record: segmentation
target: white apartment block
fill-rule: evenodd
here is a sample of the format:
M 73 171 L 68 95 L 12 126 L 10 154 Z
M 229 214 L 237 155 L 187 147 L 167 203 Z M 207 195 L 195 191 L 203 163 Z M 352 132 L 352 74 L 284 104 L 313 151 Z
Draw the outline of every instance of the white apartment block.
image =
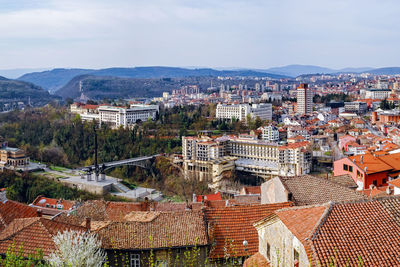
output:
M 262 103 L 258 104 L 252 104 L 251 108 L 251 112 L 250 114 L 253 119 L 255 119 L 258 117 L 262 120 L 272 120 L 272 104 L 268 103 Z
M 159 109 L 158 105 L 140 105 L 134 104 L 130 106 L 130 108 L 110 106 L 106 105 L 84 105 L 75 103 L 70 106 L 71 113 L 79 114 L 82 120 L 90 121 L 95 120 L 102 124 L 102 123 L 107 124 L 114 128 L 123 127 L 129 127 L 133 125 L 139 121 L 147 121 L 150 117 L 150 119 L 155 120 Z
M 119 107 L 109 106 L 100 106 L 98 109 L 100 116 L 100 123 L 110 124 L 109 125 L 114 128 L 117 128 L 121 126 L 125 128 L 131 126 L 135 124 L 139 121 L 147 121 L 150 117 L 150 119 L 155 120 L 159 109 L 157 105 L 131 105 L 130 108 Z
M 389 89 L 367 89 L 363 92 L 365 96 L 365 98 L 370 99 L 379 99 L 383 100 L 384 99 L 389 98 L 390 95 L 392 91 Z
M 292 126 L 287 129 L 287 138 L 293 138 L 297 136 L 301 136 L 305 138 L 306 140 L 310 140 L 311 135 L 310 134 L 307 130 L 299 126 Z
M 268 125 L 270 126 L 264 126 L 257 129 L 262 132 L 261 136 L 262 140 L 264 140 L 270 142 L 279 142 L 279 133 L 278 128 L 272 125 Z
M 308 89 L 308 84 L 301 84 L 297 89 L 297 113 L 300 114 L 308 114 L 312 113 L 313 109 L 313 96 L 312 91 L 309 87 Z
M 231 120 L 232 119 L 237 119 L 241 121 L 245 121 L 247 117 L 250 113 L 250 106 L 246 104 L 229 105 L 223 104 L 218 104 L 216 110 L 216 118 L 219 119 L 227 119 Z
M 216 110 L 216 118 L 221 119 L 237 119 L 241 121 L 245 121 L 249 115 L 254 119 L 258 117 L 263 120 L 272 120 L 272 104 L 266 103 L 261 104 L 252 104 L 251 106 L 247 104 L 238 104 L 234 105 L 218 104 Z
M 359 102 L 356 101 L 352 102 L 345 102 L 344 104 L 345 112 L 352 113 L 363 114 L 367 111 L 368 107 L 366 102 Z

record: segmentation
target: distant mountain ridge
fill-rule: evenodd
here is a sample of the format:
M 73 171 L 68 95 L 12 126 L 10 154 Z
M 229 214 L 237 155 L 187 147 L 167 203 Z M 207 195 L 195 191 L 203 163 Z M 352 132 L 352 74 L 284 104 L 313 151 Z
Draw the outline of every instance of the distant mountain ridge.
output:
M 79 75 L 75 77 L 64 86 L 54 93 L 64 98 L 75 98 L 80 96 L 82 92 L 79 90 L 83 90 L 84 95 L 92 99 L 101 100 L 106 98 L 108 99 L 125 98 L 148 97 L 160 96 L 165 91 L 170 92 L 174 89 L 179 88 L 182 86 L 197 84 L 201 90 L 210 87 L 210 80 L 208 76 L 198 77 L 168 78 L 132 78 L 109 76 Z
M 301 75 L 314 74 L 320 73 L 321 74 L 345 73 L 357 73 L 369 71 L 373 69 L 373 68 L 368 67 L 352 68 L 334 69 L 323 67 L 311 65 L 297 65 L 293 64 L 295 65 L 289 65 L 280 67 L 276 67 L 263 70 L 257 70 L 259 71 L 263 71 L 274 74 L 278 74 L 293 77 L 297 77 Z
M 80 75 L 105 76 L 125 78 L 171 78 L 205 76 L 253 76 L 257 77 L 286 78 L 287 76 L 276 74 L 271 74 L 264 72 L 259 72 L 251 70 L 217 70 L 209 68 L 192 69 L 173 67 L 157 67 L 145 67 L 123 68 L 111 68 L 95 70 L 91 69 L 54 69 L 49 71 L 29 73 L 22 76 L 17 80 L 19 80 L 31 82 L 40 86 L 52 92 L 56 91 L 68 83 L 73 78 Z
M 119 68 L 91 69 L 82 69 L 78 68 L 70 69 L 65 69 L 61 68 L 39 72 L 28 73 L 18 78 L 18 80 L 30 82 L 39 86 L 53 93 L 65 86 L 74 78 L 78 76 L 85 75 L 104 77 L 134 78 L 139 79 L 164 78 L 206 77 L 229 76 L 239 76 L 248 77 L 252 76 L 259 77 L 266 77 L 278 79 L 281 78 L 294 78 L 302 75 L 321 74 L 356 73 L 361 73 L 366 72 L 378 75 L 389 75 L 400 74 L 400 67 L 376 68 L 366 67 L 352 68 L 334 69 L 311 65 L 300 65 L 290 65 L 265 69 L 224 68 L 211 69 L 213 68 L 201 68 L 189 67 L 185 68 L 175 67 L 162 67 L 158 66 L 148 67 Z

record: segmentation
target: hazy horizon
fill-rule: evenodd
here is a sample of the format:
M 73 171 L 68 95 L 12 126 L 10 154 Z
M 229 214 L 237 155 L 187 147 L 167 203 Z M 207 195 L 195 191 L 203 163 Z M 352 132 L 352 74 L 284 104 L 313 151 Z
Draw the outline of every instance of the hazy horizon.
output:
M 114 1 L 96 0 L 24 0 L 18 1 L 0 0 L 1 37 L 0 70 L 35 68 L 43 69 L 62 68 L 92 68 L 96 69 L 114 67 L 155 66 L 204 66 L 214 68 L 240 68 L 265 69 L 293 64 L 312 65 L 335 69 L 366 67 L 386 67 L 397 66 L 400 59 L 397 47 L 398 37 L 397 30 L 400 20 L 396 13 L 400 6 L 399 2 L 392 0 L 347 1 L 309 0 L 302 1 L 290 0 L 273 1 L 249 0 L 192 1 L 176 0 L 129 1 L 119 0 Z

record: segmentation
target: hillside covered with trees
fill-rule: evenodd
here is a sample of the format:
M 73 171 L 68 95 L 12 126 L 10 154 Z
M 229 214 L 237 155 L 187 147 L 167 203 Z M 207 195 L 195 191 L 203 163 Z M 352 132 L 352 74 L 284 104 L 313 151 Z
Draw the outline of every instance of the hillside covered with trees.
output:
M 56 99 L 60 99 L 60 98 L 49 94 L 49 92 L 34 84 L 27 82 L 9 79 L 0 76 L 0 103 L 4 103 L 12 101 L 21 101 L 27 103 L 30 98 L 32 104 L 38 105 L 42 105 L 46 104 L 51 101 Z

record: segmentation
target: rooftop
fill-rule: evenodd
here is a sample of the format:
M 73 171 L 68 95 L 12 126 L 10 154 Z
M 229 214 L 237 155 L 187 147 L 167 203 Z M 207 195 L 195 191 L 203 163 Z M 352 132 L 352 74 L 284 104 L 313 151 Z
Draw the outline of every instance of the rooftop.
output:
M 205 211 L 206 218 L 209 225 L 210 241 L 213 245 L 210 254 L 210 258 L 222 258 L 228 254 L 234 257 L 236 257 L 255 254 L 258 250 L 258 235 L 253 223 L 271 214 L 278 209 L 288 207 L 293 204 L 286 202 L 287 203 L 255 205 L 247 205 L 218 208 L 206 208 Z M 245 239 L 248 243 L 247 250 L 246 252 L 243 243 Z

